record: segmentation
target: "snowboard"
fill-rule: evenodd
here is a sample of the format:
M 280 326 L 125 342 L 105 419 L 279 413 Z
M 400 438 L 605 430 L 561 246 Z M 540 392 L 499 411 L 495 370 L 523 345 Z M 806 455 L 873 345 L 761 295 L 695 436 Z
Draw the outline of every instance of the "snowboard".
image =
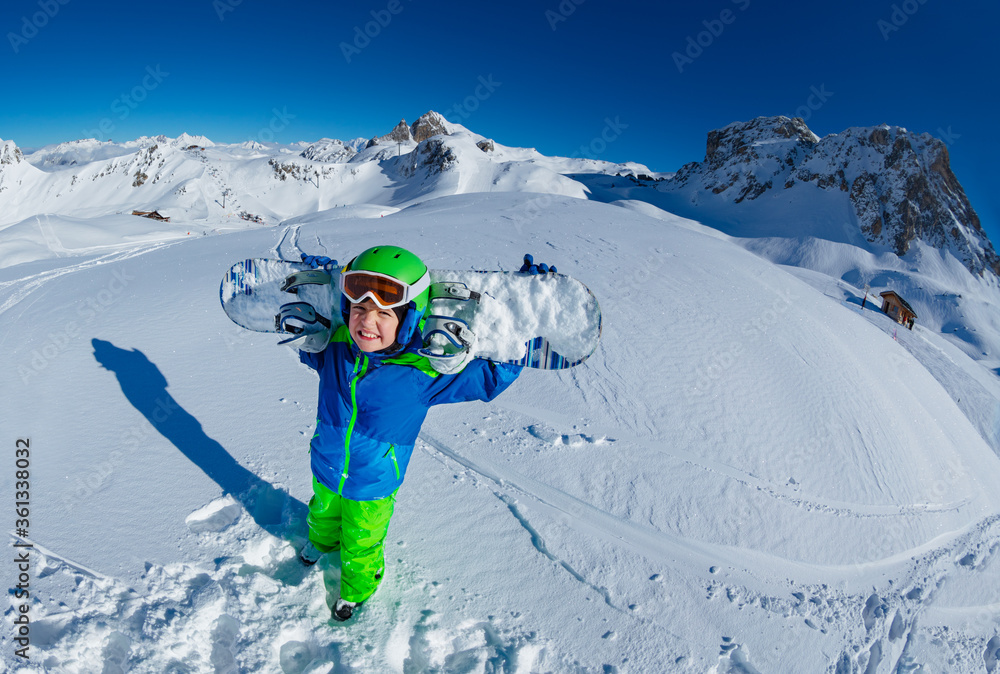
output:
M 423 334 L 426 355 L 445 353 L 459 346 L 470 331 L 476 337 L 472 342 L 472 357 L 549 370 L 567 369 L 583 363 L 596 349 L 601 335 L 601 313 L 596 297 L 582 282 L 561 273 L 531 275 L 517 272 L 432 269 L 430 298 Z M 307 303 L 336 329 L 343 322 L 340 312 L 339 267 L 331 268 L 329 282 L 320 282 L 322 275 L 304 263 L 274 259 L 254 258 L 235 263 L 225 274 L 220 285 L 220 300 L 227 316 L 236 324 L 251 331 L 283 333 L 276 319 L 282 306 L 294 302 Z

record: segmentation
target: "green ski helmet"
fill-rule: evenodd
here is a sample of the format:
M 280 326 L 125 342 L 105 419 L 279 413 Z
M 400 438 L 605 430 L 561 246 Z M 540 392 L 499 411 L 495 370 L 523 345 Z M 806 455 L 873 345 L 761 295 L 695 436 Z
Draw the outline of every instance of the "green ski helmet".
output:
M 348 323 L 351 303 L 366 299 L 362 294 L 369 286 L 345 283 L 345 279 L 351 279 L 349 272 L 371 272 L 395 279 L 405 286 L 402 290 L 408 294 L 420 290 L 414 297 L 406 297 L 407 303 L 392 307 L 400 322 L 396 340 L 399 347 L 404 347 L 422 327 L 429 300 L 429 281 L 428 268 L 414 253 L 397 246 L 377 246 L 364 251 L 354 258 L 341 271 L 341 311 L 344 322 Z M 383 303 L 376 298 L 376 304 L 389 303 L 394 299 L 382 297 Z M 352 292 L 359 299 L 353 299 L 349 296 Z M 371 286 L 371 292 L 378 292 L 377 288 Z

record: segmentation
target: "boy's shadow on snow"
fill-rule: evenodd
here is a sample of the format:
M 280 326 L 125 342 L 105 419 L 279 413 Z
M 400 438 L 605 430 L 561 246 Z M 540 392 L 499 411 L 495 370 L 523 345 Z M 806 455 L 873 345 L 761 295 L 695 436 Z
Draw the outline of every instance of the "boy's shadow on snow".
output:
M 277 489 L 242 466 L 220 444 L 205 433 L 199 421 L 180 406 L 167 390 L 167 380 L 157 367 L 141 351 L 121 349 L 106 341 L 93 339 L 94 356 L 100 365 L 115 374 L 126 398 L 150 423 L 154 428 L 219 485 L 222 491 L 234 497 L 259 526 L 279 537 L 290 539 L 294 529 L 300 528 L 306 519 L 307 506 L 284 491 Z M 293 583 L 299 575 L 295 570 L 300 564 L 294 558 L 290 564 L 281 564 L 277 572 Z M 283 526 L 287 518 L 294 526 Z

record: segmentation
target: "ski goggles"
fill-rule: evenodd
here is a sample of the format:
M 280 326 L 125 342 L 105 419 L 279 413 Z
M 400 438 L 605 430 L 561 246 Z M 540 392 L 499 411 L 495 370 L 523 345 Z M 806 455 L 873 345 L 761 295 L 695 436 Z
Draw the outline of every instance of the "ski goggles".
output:
M 339 286 L 341 291 L 351 303 L 359 303 L 369 298 L 382 309 L 389 309 L 405 305 L 416 298 L 430 287 L 430 277 L 428 269 L 414 284 L 407 284 L 385 274 L 360 270 L 343 272 L 340 277 Z

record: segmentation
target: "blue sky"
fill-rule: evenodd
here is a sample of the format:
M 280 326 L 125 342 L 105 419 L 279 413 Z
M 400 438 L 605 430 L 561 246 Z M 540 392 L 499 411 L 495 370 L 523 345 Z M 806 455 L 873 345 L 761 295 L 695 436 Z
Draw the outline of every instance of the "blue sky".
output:
M 218 142 L 368 137 L 388 132 L 401 117 L 410 122 L 430 109 L 506 145 L 533 147 L 544 153 L 641 162 L 654 171 L 672 171 L 704 156 L 706 132 L 733 122 L 771 114 L 800 115 L 820 137 L 849 127 L 891 123 L 946 140 L 954 169 L 995 244 L 1000 245 L 996 122 L 999 51 L 993 31 L 1000 21 L 1000 6 L 994 2 L 919 0 L 815 3 L 757 0 L 639 3 L 574 0 L 492 3 L 379 0 L 348 3 L 245 0 L 179 0 L 171 2 L 56 0 L 6 0 L 0 12 L 1 136 L 27 148 L 86 137 L 124 141 L 143 135 L 203 134 Z

